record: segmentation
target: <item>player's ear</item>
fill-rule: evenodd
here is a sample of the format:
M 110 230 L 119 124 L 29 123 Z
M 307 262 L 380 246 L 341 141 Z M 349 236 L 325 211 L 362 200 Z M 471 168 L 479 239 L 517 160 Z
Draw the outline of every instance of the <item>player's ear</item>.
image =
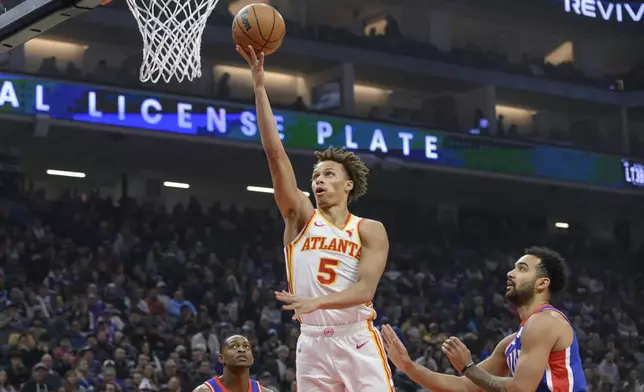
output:
M 223 356 L 220 354 L 219 353 L 218 358 L 219 363 L 224 364 Z
M 345 191 L 346 189 L 347 193 L 349 193 L 353 190 L 354 186 L 354 182 L 352 180 L 348 180 L 345 187 Z
M 544 291 L 549 287 L 550 283 L 550 278 L 547 277 L 543 277 L 538 280 L 536 289 L 540 292 Z

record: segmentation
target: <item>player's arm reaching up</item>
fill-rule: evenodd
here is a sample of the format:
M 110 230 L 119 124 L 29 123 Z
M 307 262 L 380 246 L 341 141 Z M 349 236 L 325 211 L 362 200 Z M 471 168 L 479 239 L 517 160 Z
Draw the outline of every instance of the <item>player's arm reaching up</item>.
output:
M 374 220 L 364 219 L 358 227 L 359 233 L 362 243 L 361 253 L 357 279 L 356 283 L 343 291 L 313 298 L 298 297 L 286 292 L 276 292 L 277 299 L 288 304 L 283 307 L 284 310 L 291 310 L 295 312 L 294 318 L 321 309 L 342 309 L 365 304 L 372 301 L 381 277 L 385 269 L 389 248 L 388 236 L 382 223 Z
M 286 224 L 284 240 L 285 246 L 292 241 L 312 216 L 314 212 L 313 205 L 305 194 L 298 189 L 293 168 L 284 148 L 279 135 L 268 96 L 265 88 L 264 65 L 264 54 L 259 52 L 259 58 L 250 46 L 246 49 L 236 46 L 237 52 L 245 59 L 249 66 L 253 77 L 258 125 L 262 144 L 267 158 L 273 184 L 275 199 Z

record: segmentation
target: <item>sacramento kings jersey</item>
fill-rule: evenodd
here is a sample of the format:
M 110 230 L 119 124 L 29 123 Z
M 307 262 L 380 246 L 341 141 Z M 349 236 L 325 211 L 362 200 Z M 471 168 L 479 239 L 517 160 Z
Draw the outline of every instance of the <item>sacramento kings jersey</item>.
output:
M 552 352 L 549 357 L 548 364 L 540 383 L 535 392 L 587 392 L 587 387 L 580 355 L 577 337 L 573 327 L 573 341 L 571 345 L 564 350 L 556 352 Z M 531 316 L 522 321 L 515 337 L 510 343 L 505 351 L 506 362 L 512 375 L 515 373 L 516 367 L 521 351 L 521 335 L 525 324 Z M 534 312 L 533 315 L 540 312 L 547 311 L 555 311 L 560 313 L 568 320 L 562 312 L 550 305 L 543 305 Z
M 205 382 L 204 385 L 208 386 L 211 392 L 229 392 L 222 383 L 219 377 L 213 377 Z M 262 388 L 260 384 L 256 380 L 250 379 L 248 387 L 248 392 L 262 392 L 267 390 Z
M 311 298 L 339 292 L 348 288 L 357 282 L 358 272 L 362 245 L 359 232 L 359 226 L 363 219 L 350 214 L 343 227 L 339 227 L 328 221 L 319 211 L 315 210 L 314 214 L 299 234 L 285 249 L 289 290 L 293 295 Z M 300 321 L 304 324 L 318 326 L 346 325 L 375 319 L 376 315 L 371 303 L 344 309 L 325 309 L 302 315 Z

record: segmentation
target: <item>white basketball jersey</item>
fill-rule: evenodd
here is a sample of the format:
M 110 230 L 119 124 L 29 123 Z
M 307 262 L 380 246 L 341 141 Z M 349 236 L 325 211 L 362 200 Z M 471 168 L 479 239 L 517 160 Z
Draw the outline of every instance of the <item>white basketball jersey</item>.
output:
M 287 268 L 287 276 L 290 292 L 297 296 L 312 298 L 342 291 L 356 283 L 358 274 L 358 268 L 362 246 L 359 233 L 359 224 L 363 219 L 350 214 L 345 225 L 341 228 L 328 221 L 321 213 L 316 210 L 311 219 L 294 240 L 285 249 Z M 302 315 L 300 321 L 304 324 L 320 326 L 342 325 L 375 319 L 376 314 L 371 303 L 344 309 L 320 310 L 308 314 Z

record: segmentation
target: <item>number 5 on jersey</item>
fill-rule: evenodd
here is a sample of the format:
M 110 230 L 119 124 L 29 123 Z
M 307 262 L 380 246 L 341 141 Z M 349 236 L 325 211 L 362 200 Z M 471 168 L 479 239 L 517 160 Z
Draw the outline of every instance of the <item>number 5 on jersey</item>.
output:
M 328 286 L 332 285 L 336 282 L 337 276 L 336 268 L 339 266 L 340 262 L 339 260 L 326 258 L 322 258 L 319 263 L 317 277 L 317 281 L 322 285 Z

